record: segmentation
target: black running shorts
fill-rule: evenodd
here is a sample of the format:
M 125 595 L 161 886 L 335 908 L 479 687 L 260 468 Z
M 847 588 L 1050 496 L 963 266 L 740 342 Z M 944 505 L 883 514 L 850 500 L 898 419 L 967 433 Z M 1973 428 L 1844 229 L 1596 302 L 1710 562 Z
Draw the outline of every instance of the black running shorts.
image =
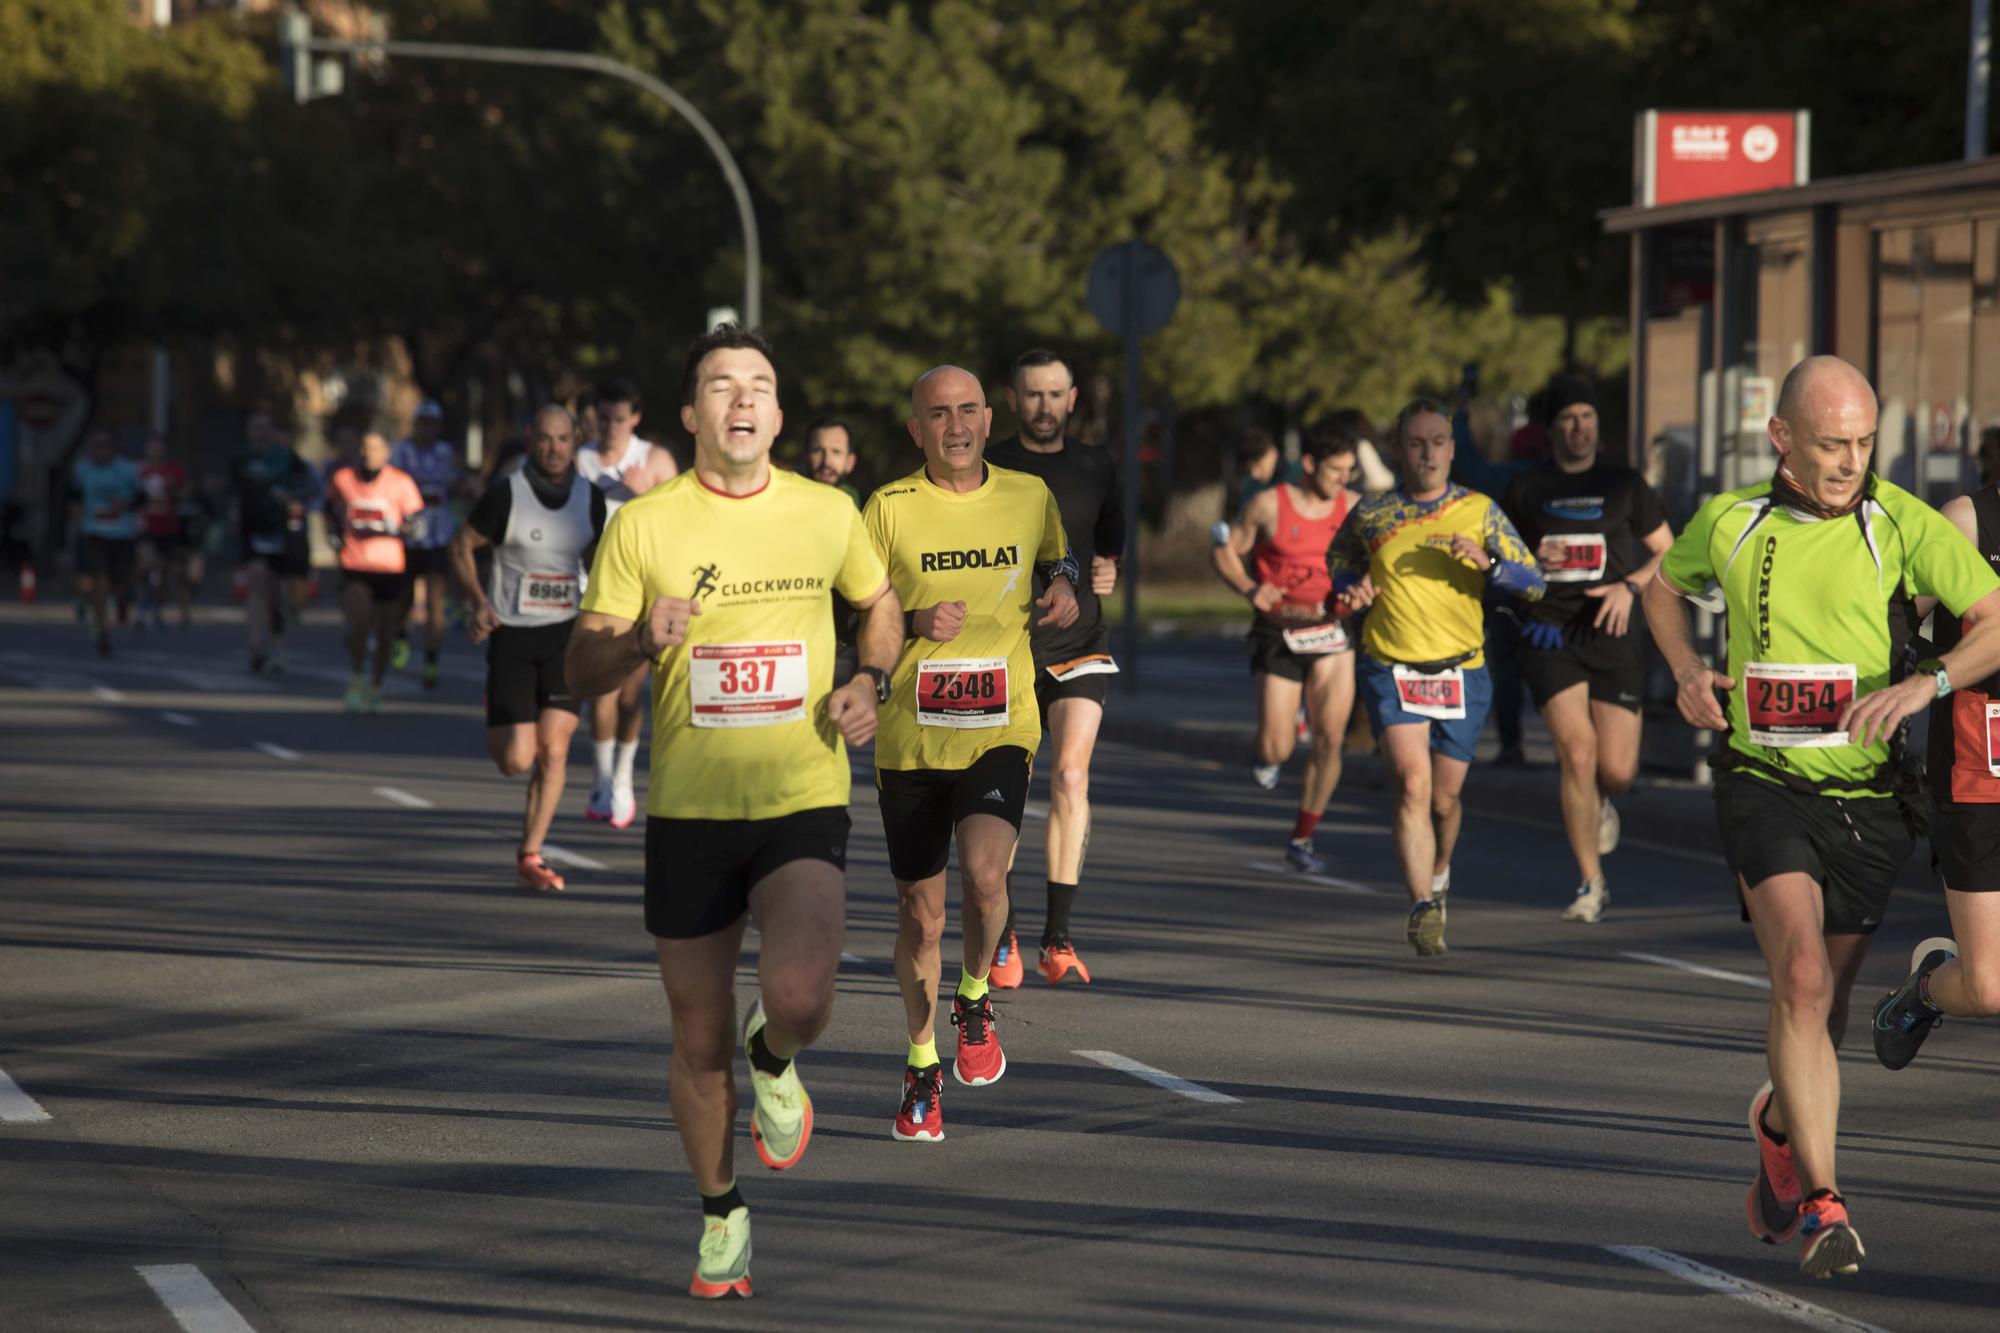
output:
M 1946 888 L 1962 892 L 2000 892 L 2000 805 L 1937 801 L 1931 826 L 1932 864 Z
M 878 793 L 892 875 L 900 881 L 918 881 L 944 871 L 956 826 L 970 815 L 987 814 L 1007 820 L 1018 832 L 1023 816 L 1030 776 L 1030 755 L 1020 746 L 1002 746 L 988 751 L 963 770 L 877 770 Z
M 448 547 L 420 547 L 405 543 L 406 570 L 413 576 L 435 575 L 449 577 L 451 567 Z
M 1639 655 L 1638 642 L 1632 632 L 1616 637 L 1587 628 L 1570 630 L 1562 647 L 1546 651 L 1521 642 L 1518 651 L 1519 668 L 1538 709 L 1559 693 L 1578 684 L 1587 684 L 1590 700 L 1615 705 L 1636 713 L 1641 709 L 1644 687 L 1644 671 Z
M 81 538 L 79 572 L 121 586 L 129 582 L 133 573 L 136 549 L 136 539 L 86 535 Z
M 577 713 L 580 702 L 569 692 L 564 674 L 564 657 L 574 620 L 566 620 L 553 625 L 534 627 L 498 626 L 487 643 L 486 725 L 496 727 L 534 723 L 543 711 L 554 709 Z
M 1780 873 L 1806 873 L 1820 886 L 1824 905 L 1824 931 L 1829 934 L 1872 934 L 1879 924 L 1896 881 L 1915 841 L 1896 798 L 1838 798 L 1802 793 L 1756 777 L 1726 772 L 1716 775 L 1714 796 L 1726 861 L 1754 893 L 1760 883 Z M 1742 904 L 1744 920 L 1749 921 L 1747 904 Z
M 393 573 L 370 571 L 343 571 L 343 592 L 348 587 L 357 585 L 366 586 L 374 603 L 378 606 L 394 604 L 401 601 L 409 584 L 409 575 L 399 572 Z
M 800 860 L 818 860 L 845 871 L 850 819 L 845 807 L 824 807 L 763 820 L 666 819 L 649 815 L 646 825 L 644 914 L 647 931 L 659 939 L 696 939 L 726 929 L 746 913 L 752 889 L 779 868 Z
M 1254 675 L 1269 675 L 1299 683 L 1306 681 L 1315 661 L 1340 656 L 1340 653 L 1302 655 L 1292 651 L 1285 641 L 1283 627 L 1267 620 L 1256 619 L 1247 635 L 1250 671 Z M 1354 623 L 1350 622 L 1349 643 L 1354 643 Z M 1352 647 L 1343 651 L 1352 653 Z

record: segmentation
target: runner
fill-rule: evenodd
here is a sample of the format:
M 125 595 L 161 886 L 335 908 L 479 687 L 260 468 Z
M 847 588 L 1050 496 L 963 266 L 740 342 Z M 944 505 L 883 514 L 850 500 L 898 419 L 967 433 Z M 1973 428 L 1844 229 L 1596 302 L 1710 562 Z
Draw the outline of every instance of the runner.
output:
M 1360 497 L 1347 487 L 1357 468 L 1357 438 L 1348 430 L 1315 429 L 1304 438 L 1301 482 L 1283 482 L 1254 496 L 1229 530 L 1227 541 L 1212 548 L 1213 565 L 1221 579 L 1250 603 L 1256 616 L 1248 636 L 1250 670 L 1256 683 L 1259 732 L 1250 772 L 1259 786 L 1272 791 L 1298 742 L 1295 718 L 1304 698 L 1312 746 L 1286 860 L 1300 872 L 1323 873 L 1326 865 L 1313 849 L 1314 834 L 1340 778 L 1342 748 L 1355 692 L 1354 657 L 1347 630 L 1328 610 L 1327 551 Z
M 1801 361 L 1785 378 L 1768 429 L 1780 461 L 1772 481 L 1724 493 L 1700 508 L 1643 594 L 1651 632 L 1678 685 L 1678 706 L 1688 724 L 1727 736 L 1712 757 L 1720 840 L 1772 982 L 1766 1050 L 1771 1078 L 1752 1099 L 1748 1123 L 1759 1150 L 1759 1171 L 1745 1202 L 1751 1232 L 1771 1244 L 1804 1235 L 1801 1269 L 1814 1278 L 1855 1271 L 1865 1254 L 1836 1183 L 1835 1155 L 1840 1079 L 1836 1058 L 1851 986 L 1914 839 L 1896 790 L 1918 802 L 1914 777 L 1897 782 L 1904 721 L 1961 682 L 1982 681 L 2000 666 L 2000 580 L 1945 517 L 1868 470 L 1878 425 L 1876 398 L 1860 371 L 1832 356 Z M 1947 615 L 1968 617 L 1972 627 L 1943 660 L 1911 673 L 1914 597 L 1937 597 Z M 1696 655 L 1686 600 L 1718 595 L 1729 626 L 1725 671 L 1713 671 Z
M 1366 608 L 1356 686 L 1398 791 L 1393 833 L 1412 903 L 1405 936 L 1419 957 L 1443 954 L 1451 857 L 1463 820 L 1460 795 L 1492 693 L 1483 655 L 1482 593 L 1488 584 L 1531 601 L 1540 598 L 1545 585 L 1531 555 L 1495 501 L 1448 480 L 1454 447 L 1451 419 L 1438 404 L 1421 398 L 1402 410 L 1391 432 L 1391 454 L 1402 479 L 1396 490 L 1363 501 L 1341 528 L 1327 556 L 1337 614 Z
M 643 400 L 630 380 L 614 379 L 601 384 L 595 394 L 596 414 L 601 441 L 578 450 L 577 469 L 605 494 L 612 514 L 625 502 L 674 477 L 679 471 L 670 452 L 637 437 Z M 618 690 L 594 698 L 590 706 L 595 776 L 586 808 L 586 818 L 609 822 L 621 831 L 632 823 L 638 811 L 633 782 L 635 758 L 645 717 L 647 669 L 642 663 Z
M 950 1021 L 960 1029 L 953 1075 L 964 1085 L 987 1085 L 1003 1076 L 1007 1064 L 994 1025 L 988 976 L 1007 918 L 1007 876 L 1022 819 L 1031 761 L 1041 735 L 1029 634 L 1036 606 L 1043 624 L 1066 628 L 1077 621 L 1077 563 L 1068 555 L 1057 501 L 1039 478 L 987 465 L 983 458 L 992 415 L 977 377 L 954 366 L 938 366 L 915 382 L 908 428 L 926 458 L 920 470 L 875 492 L 863 516 L 910 622 L 875 751 L 880 807 L 899 904 L 896 969 L 907 1018 L 908 1052 L 904 1094 L 892 1132 L 899 1141 L 941 1141 L 941 1074 L 934 1033 L 948 856 L 956 833 L 962 885 L 962 968 Z M 1048 589 L 1035 597 L 1028 564 Z
M 319 488 L 311 470 L 278 434 L 267 409 L 259 405 L 246 422 L 246 450 L 232 465 L 231 488 L 236 504 L 240 554 L 245 570 L 246 590 L 245 609 L 251 672 L 283 672 L 285 601 L 298 605 L 303 581 L 311 571 L 292 536 L 295 523 L 302 526 L 306 505 Z
M 98 653 L 111 654 L 110 626 L 111 604 L 115 599 L 122 611 L 129 604 L 139 506 L 145 495 L 140 469 L 117 453 L 110 431 L 92 427 L 73 469 L 73 528 L 79 535 L 78 589 L 91 607 Z
M 1090 575 L 1075 584 L 1078 618 L 1068 627 L 1030 626 L 1036 702 L 1052 754 L 1046 845 L 1046 911 L 1037 967 L 1052 986 L 1072 973 L 1086 985 L 1092 980 L 1070 937 L 1069 924 L 1090 834 L 1089 769 L 1104 712 L 1110 674 L 1116 674 L 1101 599 L 1113 594 L 1125 544 L 1125 521 L 1116 463 L 1106 450 L 1068 442 L 1065 431 L 1078 396 L 1072 370 L 1058 354 L 1038 347 L 1016 357 L 1006 396 L 1021 427 L 1016 437 L 993 445 L 985 455 L 990 464 L 1039 476 L 1055 498 L 1074 561 Z M 1025 974 L 1016 936 L 1015 906 L 1010 884 L 1008 919 L 991 967 L 991 985 L 1003 989 L 1018 988 Z M 1038 579 L 1036 594 L 1047 590 Z
M 1641 593 L 1673 541 L 1658 498 L 1636 470 L 1600 458 L 1597 414 L 1588 381 L 1560 378 L 1551 388 L 1548 409 L 1552 457 L 1515 477 L 1504 492 L 1501 507 L 1536 555 L 1548 589 L 1540 601 L 1514 610 L 1520 624 L 1519 667 L 1554 742 L 1561 775 L 1560 810 L 1581 880 L 1562 918 L 1587 924 L 1600 921 L 1609 896 L 1600 860 L 1618 844 L 1620 823 L 1611 798 L 1628 790 L 1637 776 L 1645 676 L 1631 622 Z
M 138 518 L 138 553 L 142 595 L 141 623 L 163 629 L 165 604 L 172 599 L 180 602 L 182 629 L 190 626 L 190 603 L 184 591 L 187 554 L 181 510 L 189 489 L 185 470 L 168 456 L 165 438 L 155 431 L 147 436 L 139 472 L 144 495 Z
M 845 480 L 852 474 L 857 460 L 851 449 L 851 438 L 846 424 L 832 419 L 821 419 L 806 428 L 802 473 L 821 483 L 833 486 L 852 501 L 859 512 L 862 504 L 859 492 Z M 831 595 L 836 644 L 833 681 L 836 688 L 850 681 L 858 667 L 858 646 L 856 641 L 860 620 L 860 614 L 836 592 Z
M 384 436 L 371 430 L 362 436 L 356 462 L 339 468 L 329 480 L 325 502 L 327 530 L 344 574 L 341 594 L 351 675 L 342 701 L 348 712 L 380 712 L 382 682 L 388 667 L 408 579 L 404 538 L 425 505 L 413 479 L 388 463 L 392 448 Z M 364 677 L 371 632 L 374 640 L 372 670 Z
M 505 777 L 529 776 L 521 842 L 517 849 L 517 880 L 524 888 L 561 891 L 566 882 L 542 860 L 542 846 L 565 786 L 568 751 L 578 722 L 578 701 L 564 680 L 564 661 L 590 556 L 609 516 L 605 497 L 575 470 L 574 421 L 564 407 L 546 404 L 530 421 L 527 464 L 518 472 L 495 479 L 481 495 L 448 549 L 452 568 L 472 610 L 468 625 L 473 642 L 487 644 L 486 720 L 489 755 Z M 479 585 L 477 552 L 492 547 L 488 585 Z
M 1941 1016 L 1986 1017 L 2000 1012 L 2000 674 L 1954 690 L 1945 717 L 1934 717 L 1928 730 L 1928 772 L 1932 783 L 1931 862 L 1944 889 L 1953 936 L 1925 939 L 1912 953 L 1910 977 L 1876 1004 L 1871 1029 L 1879 1062 L 1893 1070 L 1907 1066 Z M 1994 567 L 2000 567 L 2000 494 L 1982 442 L 1981 470 L 1987 481 L 1975 493 L 1948 501 L 1941 511 Z M 1941 613 L 1933 617 L 1935 648 L 1947 654 L 1972 633 L 1982 617 L 1978 605 L 1962 620 Z M 1918 598 L 1918 616 L 1932 615 L 1932 599 Z M 1928 659 L 1919 668 L 1935 671 Z
M 390 465 L 410 475 L 425 503 L 405 546 L 409 574 L 391 667 L 400 670 L 408 663 L 409 620 L 418 591 L 423 594 L 421 612 L 425 624 L 423 686 L 430 691 L 439 684 L 439 658 L 445 633 L 451 545 L 457 526 L 450 506 L 465 485 L 465 469 L 455 444 L 442 437 L 444 410 L 434 399 L 421 401 L 413 418 L 411 435 L 395 446 Z
M 565 669 L 580 696 L 613 690 L 642 663 L 657 663 L 646 841 L 646 926 L 655 938 L 672 1021 L 671 1107 L 706 1217 L 691 1294 L 750 1296 L 750 1217 L 733 1175 L 735 978 L 747 918 L 757 926 L 760 994 L 741 1031 L 755 1097 L 750 1129 L 760 1160 L 775 1170 L 797 1164 L 811 1136 L 813 1111 L 793 1059 L 823 1031 L 830 1016 L 843 936 L 850 777 L 845 748 L 873 737 L 879 699 L 902 638 L 901 609 L 856 510 L 833 491 L 770 466 L 769 453 L 782 423 L 769 348 L 760 335 L 723 324 L 694 343 L 686 358 L 681 419 L 696 441 L 693 473 L 655 488 L 613 518 L 598 551 Z M 839 690 L 831 686 L 830 588 L 863 609 L 862 673 Z

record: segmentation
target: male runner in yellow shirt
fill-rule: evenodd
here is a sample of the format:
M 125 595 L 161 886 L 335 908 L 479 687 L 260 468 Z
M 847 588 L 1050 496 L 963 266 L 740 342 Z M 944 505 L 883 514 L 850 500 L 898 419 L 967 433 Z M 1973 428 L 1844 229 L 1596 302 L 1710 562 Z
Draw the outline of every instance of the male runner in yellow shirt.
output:
M 948 854 L 956 832 L 962 880 L 963 969 L 950 1020 L 960 1031 L 953 1073 L 961 1083 L 978 1086 L 998 1080 L 1007 1067 L 994 1026 L 987 976 L 1008 915 L 1006 880 L 1025 804 L 1030 761 L 1042 735 L 1028 628 L 1036 606 L 1045 611 L 1038 623 L 1066 626 L 1077 620 L 1076 563 L 1069 554 L 1056 501 L 1041 479 L 984 463 L 992 416 L 978 378 L 957 367 L 939 366 L 916 381 L 908 429 L 925 456 L 924 468 L 875 492 L 863 516 L 909 623 L 876 743 L 878 788 L 890 863 L 900 899 L 896 967 L 907 1016 L 909 1045 L 904 1097 L 892 1131 L 898 1140 L 934 1142 L 943 1138 L 935 1022 Z M 1035 599 L 1032 574 L 1043 574 L 1048 591 Z
M 725 324 L 693 343 L 685 364 L 681 421 L 696 440 L 695 468 L 623 505 L 603 534 L 565 664 L 572 692 L 586 697 L 614 689 L 641 666 L 652 665 L 653 751 L 647 802 L 645 920 L 655 939 L 672 1020 L 671 1106 L 707 1218 L 691 1292 L 698 1297 L 750 1296 L 750 1226 L 732 1167 L 734 980 L 747 919 L 758 926 L 760 999 L 742 1029 L 756 1097 L 750 1124 L 758 1155 L 773 1170 L 797 1163 L 811 1135 L 812 1111 L 792 1058 L 822 1032 L 830 1016 L 844 927 L 844 878 L 850 775 L 844 746 L 868 741 L 902 637 L 901 608 L 853 504 L 835 490 L 769 466 L 769 452 L 782 423 L 769 347 L 760 335 Z M 862 610 L 859 675 L 834 690 L 831 590 Z

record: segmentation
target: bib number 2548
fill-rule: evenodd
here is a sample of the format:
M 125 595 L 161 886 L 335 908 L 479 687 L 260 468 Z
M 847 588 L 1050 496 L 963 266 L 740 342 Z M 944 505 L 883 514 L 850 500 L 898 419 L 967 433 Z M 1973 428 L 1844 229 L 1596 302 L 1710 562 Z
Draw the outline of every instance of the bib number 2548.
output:
M 1008 662 L 1007 658 L 932 660 L 919 664 L 916 698 L 919 723 L 923 725 L 967 729 L 1007 726 L 1009 718 Z

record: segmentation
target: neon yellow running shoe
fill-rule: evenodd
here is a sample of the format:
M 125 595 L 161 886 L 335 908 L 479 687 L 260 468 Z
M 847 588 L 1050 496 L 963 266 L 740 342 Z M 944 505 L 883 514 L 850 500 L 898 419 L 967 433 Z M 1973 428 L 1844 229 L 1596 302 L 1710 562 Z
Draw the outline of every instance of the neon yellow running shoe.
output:
M 712 1300 L 731 1295 L 748 1298 L 753 1294 L 749 1268 L 752 1251 L 750 1217 L 748 1207 L 736 1207 L 725 1218 L 707 1217 L 699 1248 L 698 1264 L 690 1284 L 690 1294 L 698 1298 Z
M 802 1158 L 810 1138 L 813 1120 L 811 1100 L 798 1077 L 796 1060 L 790 1062 L 782 1075 L 772 1076 L 757 1069 L 753 1061 L 749 1068 L 755 1099 L 751 1114 L 751 1133 L 758 1156 L 770 1169 L 783 1170 L 794 1165 Z M 765 1026 L 766 1019 L 759 1000 L 746 1018 L 742 1036 L 747 1060 L 751 1037 Z
M 399 638 L 394 641 L 390 662 L 391 669 L 400 670 L 407 668 L 410 660 L 410 646 L 407 638 Z

